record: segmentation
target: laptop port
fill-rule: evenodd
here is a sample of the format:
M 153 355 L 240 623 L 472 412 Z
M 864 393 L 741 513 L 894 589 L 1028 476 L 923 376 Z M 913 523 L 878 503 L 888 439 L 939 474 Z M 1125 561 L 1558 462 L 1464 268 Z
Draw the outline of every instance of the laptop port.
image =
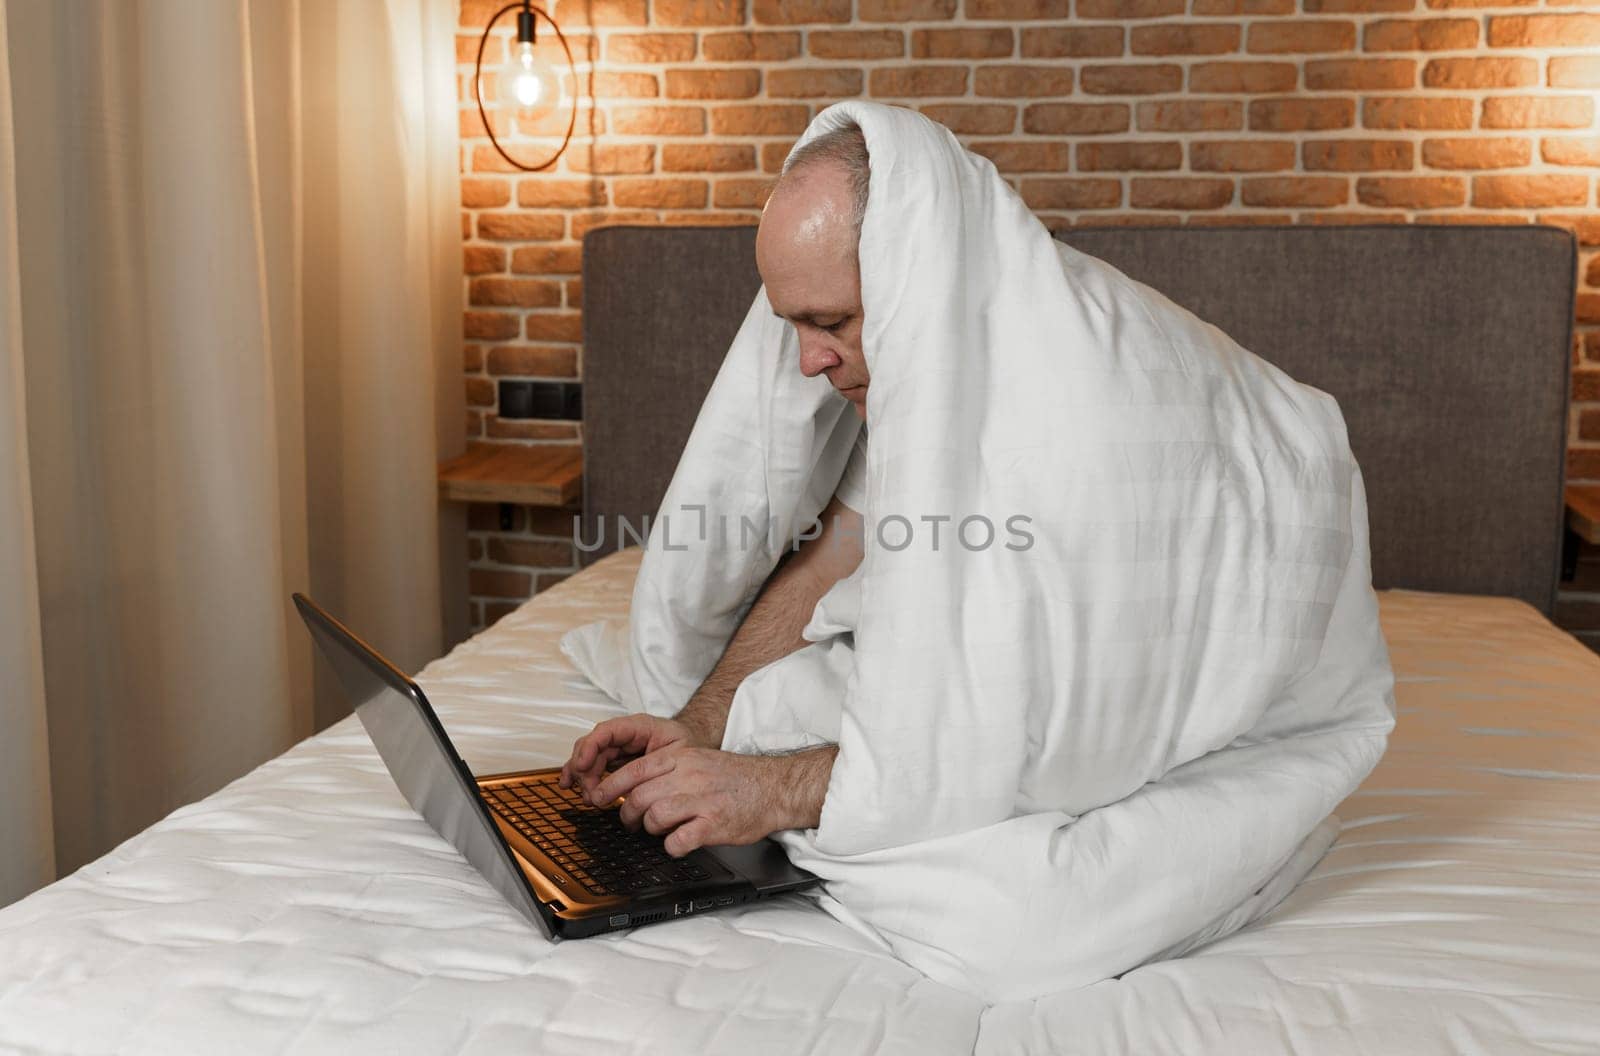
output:
M 713 899 L 708 898 L 696 899 L 693 904 L 695 910 L 702 910 L 710 908 L 713 904 Z
M 735 900 L 733 896 L 729 895 L 716 897 L 716 906 L 722 906 L 731 905 Z
M 693 909 L 693 904 L 690 900 L 676 903 L 674 911 L 675 916 L 689 915 Z
M 609 926 L 618 927 L 626 925 L 629 920 L 629 914 L 617 914 L 609 917 L 608 922 Z

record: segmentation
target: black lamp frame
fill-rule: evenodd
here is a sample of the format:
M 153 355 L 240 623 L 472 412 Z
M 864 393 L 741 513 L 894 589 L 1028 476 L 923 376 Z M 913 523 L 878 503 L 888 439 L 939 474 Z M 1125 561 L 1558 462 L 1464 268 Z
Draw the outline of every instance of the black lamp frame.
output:
M 485 47 L 496 22 L 510 11 L 518 10 L 518 43 L 533 43 L 535 39 L 536 19 L 542 17 L 554 31 L 564 51 L 575 91 L 577 87 L 577 71 L 569 45 L 558 24 L 544 11 L 527 0 L 516 0 L 494 13 L 485 27 L 478 46 L 473 86 L 478 111 L 486 132 L 495 150 L 506 162 L 522 172 L 542 171 L 553 166 L 569 145 L 575 128 L 577 107 L 575 98 L 571 102 L 568 126 L 560 146 L 549 159 L 538 165 L 527 165 L 510 156 L 500 143 L 485 110 L 482 95 L 482 64 Z

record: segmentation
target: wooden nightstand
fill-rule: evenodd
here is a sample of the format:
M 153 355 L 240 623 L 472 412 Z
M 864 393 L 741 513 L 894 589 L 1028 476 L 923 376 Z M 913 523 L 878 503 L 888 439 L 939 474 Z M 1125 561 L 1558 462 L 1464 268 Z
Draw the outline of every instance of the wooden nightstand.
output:
M 1600 545 L 1600 485 L 1570 485 L 1565 488 L 1566 529 L 1562 551 L 1562 581 L 1570 581 L 1576 574 L 1580 541 L 1586 541 L 1592 545 Z
M 502 526 L 509 528 L 513 506 L 569 507 L 577 503 L 582 491 L 582 451 L 579 445 L 478 444 L 470 444 L 465 453 L 439 464 L 438 476 L 440 499 L 467 502 L 499 502 Z

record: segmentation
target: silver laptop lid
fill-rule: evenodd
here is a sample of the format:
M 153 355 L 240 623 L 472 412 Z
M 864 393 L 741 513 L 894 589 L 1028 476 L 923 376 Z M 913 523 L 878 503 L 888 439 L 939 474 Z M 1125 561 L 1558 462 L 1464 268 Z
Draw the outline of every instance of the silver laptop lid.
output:
M 515 908 L 548 938 L 556 938 L 541 906 L 480 799 L 471 772 L 457 754 L 420 687 L 313 602 L 297 593 L 294 601 L 320 651 L 332 665 L 357 714 L 405 799 L 442 836 Z

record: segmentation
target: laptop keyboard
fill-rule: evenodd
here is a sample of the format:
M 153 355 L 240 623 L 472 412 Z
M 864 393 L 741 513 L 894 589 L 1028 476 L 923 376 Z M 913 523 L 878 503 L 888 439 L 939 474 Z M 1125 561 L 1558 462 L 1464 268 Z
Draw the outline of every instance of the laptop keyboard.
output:
M 588 892 L 599 896 L 632 894 L 646 889 L 708 879 L 708 870 L 688 859 L 675 859 L 666 854 L 663 838 L 644 831 L 632 832 L 622 825 L 617 810 L 593 807 L 584 801 L 576 788 L 564 789 L 552 781 L 482 788 L 484 800 L 501 817 Z

